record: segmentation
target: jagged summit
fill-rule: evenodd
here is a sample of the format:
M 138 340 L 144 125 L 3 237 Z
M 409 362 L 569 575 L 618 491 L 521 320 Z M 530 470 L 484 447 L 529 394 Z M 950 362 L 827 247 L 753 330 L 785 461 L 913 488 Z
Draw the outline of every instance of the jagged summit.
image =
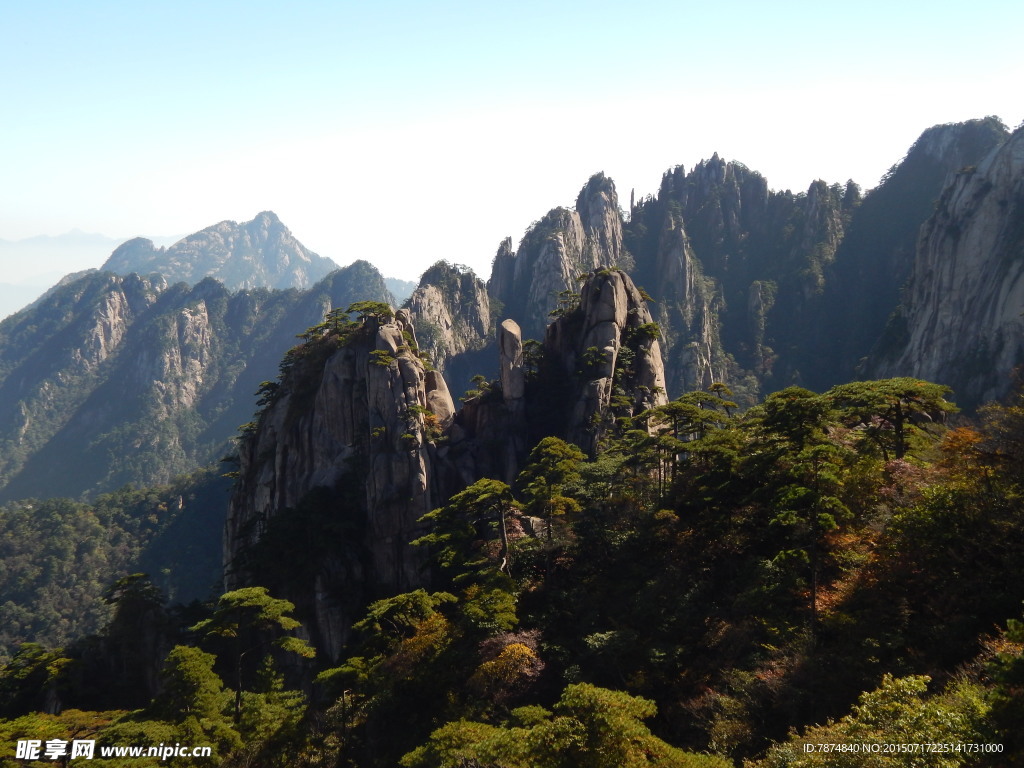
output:
M 172 283 L 182 281 L 193 285 L 206 277 L 214 277 L 231 289 L 263 287 L 278 288 L 308 288 L 338 267 L 332 260 L 318 255 L 303 246 L 273 212 L 263 211 L 248 222 L 223 221 L 187 237 L 168 247 L 157 248 L 151 240 L 140 238 L 129 240 L 117 248 L 101 268 L 120 274 L 138 273 L 142 274 L 161 273 Z
M 492 298 L 497 299 L 520 324 L 528 337 L 542 336 L 550 312 L 558 305 L 560 292 L 577 290 L 577 277 L 598 268 L 620 266 L 624 255 L 622 221 L 614 182 L 600 172 L 589 180 L 578 195 L 575 209 L 557 208 L 551 210 L 525 234 L 518 249 L 513 251 L 509 240 L 503 241 L 496 255 L 487 287 Z

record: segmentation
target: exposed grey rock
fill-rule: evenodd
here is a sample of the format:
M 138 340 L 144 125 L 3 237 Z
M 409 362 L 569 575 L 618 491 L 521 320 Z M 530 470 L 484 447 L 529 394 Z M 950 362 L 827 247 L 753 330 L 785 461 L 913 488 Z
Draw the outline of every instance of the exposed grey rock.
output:
M 501 379 L 497 386 L 485 385 L 456 412 L 442 374 L 425 366 L 410 339 L 411 312 L 400 310 L 392 320 L 372 316 L 344 340 L 329 333 L 294 352 L 290 368 L 240 451 L 240 480 L 232 498 L 225 531 L 226 587 L 231 588 L 255 579 L 297 603 L 311 630 L 311 640 L 332 658 L 339 652 L 367 601 L 424 585 L 423 553 L 409 543 L 421 533 L 419 518 L 483 476 L 514 482 L 536 437 L 557 434 L 594 452 L 615 417 L 667 402 L 660 350 L 642 295 L 624 272 L 609 269 L 588 276 L 579 307 L 550 326 L 543 351 L 554 367 L 549 372 L 570 385 L 548 392 L 543 381 L 527 381 L 521 334 L 515 321 L 503 321 L 498 332 Z M 305 564 L 305 575 L 274 579 L 254 552 L 274 563 L 280 558 L 276 533 L 294 517 L 306 525 L 302 512 L 314 497 L 332 538 L 321 541 L 323 552 Z M 557 419 L 545 418 L 552 404 L 560 412 Z M 592 356 L 590 348 L 602 351 L 602 359 Z
M 722 308 L 721 288 L 715 279 L 706 277 L 691 245 L 680 215 L 672 212 L 663 223 L 653 261 L 644 270 L 653 300 L 648 307 L 663 332 L 666 383 L 669 392 L 676 393 L 705 389 L 713 383 L 727 381 L 729 375 L 719 335 L 720 315 Z
M 621 216 L 614 184 L 602 174 L 596 174 L 578 195 L 575 211 L 557 207 L 529 229 L 515 252 L 509 239 L 502 243 L 495 258 L 488 286 L 489 294 L 502 303 L 504 315 L 515 317 L 527 338 L 539 338 L 550 320 L 549 313 L 558 306 L 560 293 L 578 291 L 580 276 L 602 266 L 619 266 L 624 254 Z
M 959 403 L 971 406 L 1004 394 L 1011 386 L 1010 372 L 1024 360 L 1024 130 L 1017 130 L 1007 142 L 990 153 L 976 167 L 962 170 L 945 190 L 934 214 L 921 230 L 913 272 L 905 292 L 904 307 L 891 324 L 879 356 L 868 364 L 871 376 L 911 375 L 951 386 Z
M 317 643 L 334 657 L 345 641 L 356 610 L 375 594 L 392 594 L 421 585 L 423 554 L 408 545 L 420 529 L 419 518 L 443 501 L 430 481 L 437 455 L 431 430 L 450 422 L 455 408 L 440 375 L 426 370 L 404 335 L 406 321 L 401 315 L 388 323 L 371 317 L 349 342 L 324 356 L 315 351 L 329 345 L 329 339 L 316 342 L 282 381 L 279 395 L 262 413 L 255 433 L 243 443 L 240 453 L 240 480 L 230 505 L 225 532 L 225 562 L 229 565 L 227 587 L 238 585 L 251 573 L 231 570 L 243 562 L 241 555 L 259 542 L 275 518 L 291 514 L 318 488 L 340 497 L 351 491 L 353 484 L 361 488 L 360 511 L 339 509 L 338 515 L 365 516 L 365 527 L 317 565 L 316 590 L 345 598 L 312 601 L 300 591 L 287 597 L 302 602 L 317 615 Z
M 500 324 L 498 332 L 498 344 L 500 359 L 500 376 L 503 398 L 507 401 L 521 400 L 525 392 L 525 385 L 522 334 L 518 325 L 514 320 L 508 319 Z
M 486 346 L 490 337 L 491 315 L 490 301 L 484 284 L 467 268 L 440 261 L 425 272 L 408 302 L 409 315 L 418 332 L 418 338 L 423 349 L 430 357 L 432 363 L 439 371 L 447 371 L 453 360 L 467 353 L 478 351 Z M 461 371 L 455 371 L 455 378 L 461 378 Z
M 860 365 L 884 335 L 888 320 L 904 299 L 903 290 L 914 268 L 917 241 L 923 224 L 931 217 L 945 188 L 963 167 L 976 165 L 1010 135 L 998 119 L 992 118 L 935 126 L 924 131 L 902 160 L 888 171 L 880 184 L 861 199 L 847 193 L 842 204 L 851 219 L 831 267 L 826 272 L 827 282 L 816 317 L 793 335 L 792 343 L 803 358 L 797 365 L 804 373 L 807 386 L 820 390 L 867 373 Z M 787 297 L 780 292 L 774 313 L 784 313 Z
M 586 249 L 590 252 L 584 257 L 584 261 L 590 260 L 597 266 L 617 266 L 623 264 L 624 251 L 623 244 L 622 219 L 614 183 L 601 172 L 592 177 L 578 195 L 575 207 L 587 239 Z
M 611 426 L 615 415 L 631 415 L 667 402 L 664 368 L 656 328 L 650 313 L 639 291 L 627 274 L 619 270 L 603 270 L 594 274 L 583 287 L 579 307 L 572 313 L 556 320 L 548 329 L 544 344 L 562 365 L 566 376 L 579 381 L 571 407 L 566 438 L 592 455 L 596 454 L 603 438 Z M 628 414 L 616 414 L 611 400 L 617 389 L 629 399 Z M 623 359 L 623 348 L 630 350 L 629 360 Z
M 327 309 L 356 301 L 349 289 L 358 289 L 358 298 L 384 299 L 387 293 L 380 275 L 363 261 L 331 274 L 307 292 L 257 290 L 231 293 L 210 277 L 193 286 L 169 285 L 163 276 L 93 272 L 55 289 L 31 307 L 0 323 L 0 499 L 65 496 L 113 490 L 129 482 L 141 486 L 161 483 L 228 454 L 238 425 L 250 419 L 259 382 L 274 378 L 282 355 L 295 344 L 296 330 L 320 323 Z

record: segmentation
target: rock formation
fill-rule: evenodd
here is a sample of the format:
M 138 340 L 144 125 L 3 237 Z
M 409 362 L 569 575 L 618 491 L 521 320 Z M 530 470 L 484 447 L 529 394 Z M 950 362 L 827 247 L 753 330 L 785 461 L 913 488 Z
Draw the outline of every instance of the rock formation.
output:
M 426 271 L 406 304 L 421 347 L 437 370 L 445 373 L 454 386 L 467 384 L 471 376 L 479 372 L 472 367 L 479 361 L 479 352 L 487 347 L 492 338 L 491 304 L 485 285 L 467 268 L 439 261 Z
M 730 377 L 719 334 L 720 318 L 723 307 L 720 287 L 716 281 L 705 276 L 688 238 L 680 214 L 672 212 L 662 226 L 653 260 L 645 272 L 646 284 L 651 286 L 653 301 L 650 308 L 667 342 L 666 361 L 666 376 L 668 391 L 676 393 L 705 389 L 713 383 L 725 381 Z
M 944 189 L 962 168 L 975 165 L 1007 139 L 1008 131 L 996 117 L 955 124 L 939 125 L 925 130 L 901 161 L 892 167 L 877 187 L 851 205 L 844 200 L 844 209 L 850 209 L 850 223 L 835 255 L 834 265 L 826 271 L 827 282 L 818 314 L 795 339 L 804 353 L 797 366 L 804 372 L 806 384 L 819 391 L 867 372 L 857 368 L 883 335 L 888 320 L 901 302 L 901 294 L 914 267 L 917 240 L 922 226 L 929 219 Z M 912 370 L 905 370 L 901 375 L 919 375 Z
M 547 330 L 544 352 L 560 364 L 565 378 L 576 383 L 568 412 L 566 438 L 594 456 L 617 416 L 632 415 L 667 402 L 664 370 L 659 341 L 660 333 L 639 291 L 628 276 L 620 270 L 600 270 L 588 279 L 583 288 L 578 308 L 555 321 Z
M 624 272 L 603 269 L 589 276 L 578 305 L 550 326 L 541 352 L 528 361 L 519 327 L 514 321 L 504 320 L 498 331 L 500 379 L 480 386 L 457 413 L 442 375 L 424 365 L 407 309 L 391 317 L 383 305 L 373 305 L 358 326 L 328 321 L 321 334 L 289 353 L 280 383 L 264 387 L 265 408 L 241 444 L 239 478 L 230 508 L 224 537 L 228 587 L 257 582 L 296 602 L 311 631 L 311 639 L 330 656 L 337 654 L 367 601 L 426 584 L 422 552 L 409 544 L 421 533 L 420 517 L 483 476 L 514 482 L 532 446 L 541 438 L 555 434 L 595 453 L 617 416 L 631 415 L 667 401 L 658 335 L 640 292 Z
M 441 376 L 429 375 L 416 352 L 409 316 L 401 311 L 394 319 L 382 313 L 364 316 L 360 327 L 326 335 L 299 348 L 279 386 L 252 433 L 241 442 L 239 480 L 228 514 L 225 539 L 228 588 L 254 578 L 262 584 L 274 579 L 267 566 L 251 557 L 254 546 L 262 540 L 274 546 L 275 521 L 296 514 L 315 494 L 332 506 L 348 536 L 317 559 L 316 551 L 306 552 L 310 584 L 295 585 L 296 578 L 269 585 L 315 614 L 316 643 L 335 656 L 345 639 L 356 608 L 370 599 L 412 588 L 421 583 L 422 554 L 408 545 L 419 529 L 418 519 L 442 502 L 430 480 L 436 460 L 435 441 L 455 410 Z M 329 597 L 310 601 L 312 594 Z
M 1004 394 L 1012 384 L 1009 373 L 1024 360 L 1024 130 L 1018 129 L 1008 141 L 988 154 L 977 166 L 963 169 L 946 188 L 933 215 L 921 230 L 912 272 L 901 309 L 890 325 L 877 357 L 869 363 L 870 375 L 877 377 L 911 375 L 951 386 L 959 403 L 970 407 Z
M 489 295 L 501 303 L 503 314 L 516 318 L 527 338 L 540 338 L 549 320 L 549 313 L 558 307 L 560 295 L 565 291 L 574 292 L 579 289 L 578 276 L 600 267 L 618 266 L 623 256 L 621 215 L 613 182 L 602 174 L 596 174 L 584 187 L 577 198 L 575 210 L 555 208 L 527 231 L 518 249 L 513 251 L 510 240 L 503 241 L 496 255 L 488 288 Z

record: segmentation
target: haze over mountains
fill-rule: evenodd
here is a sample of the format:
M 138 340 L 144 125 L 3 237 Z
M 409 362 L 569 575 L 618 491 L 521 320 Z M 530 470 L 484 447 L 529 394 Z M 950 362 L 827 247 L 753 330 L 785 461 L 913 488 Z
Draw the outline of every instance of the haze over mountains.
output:
M 103 235 L 74 230 L 57 236 L 40 236 L 18 240 L 0 240 L 0 320 L 28 305 L 67 274 L 100 264 L 123 241 Z M 176 238 L 153 238 L 164 246 L 172 243 Z

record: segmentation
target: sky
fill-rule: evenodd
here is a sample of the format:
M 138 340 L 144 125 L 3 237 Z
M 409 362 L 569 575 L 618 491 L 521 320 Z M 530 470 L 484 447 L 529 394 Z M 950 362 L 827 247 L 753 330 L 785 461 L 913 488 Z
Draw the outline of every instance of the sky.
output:
M 555 205 L 571 206 L 588 177 L 602 170 L 616 182 L 621 204 L 656 191 L 663 171 L 680 164 L 688 168 L 715 153 L 763 173 L 772 189 L 805 190 L 813 180 L 855 181 L 869 190 L 928 126 L 997 114 L 1012 129 L 1024 121 L 1023 5 L 1017 0 L 863 2 L 631 2 L 398 2 L 208 2 L 0 1 L 0 240 L 10 241 L 77 230 L 113 238 L 183 236 L 225 219 L 243 221 L 272 209 L 304 245 L 342 265 L 362 257 L 390 276 L 413 279 L 439 258 L 469 266 L 486 279 L 497 245 L 509 235 L 516 244 L 528 226 Z M 0 283 L 26 283 L 60 271 L 99 266 L 106 255 L 17 259 L 0 254 Z

